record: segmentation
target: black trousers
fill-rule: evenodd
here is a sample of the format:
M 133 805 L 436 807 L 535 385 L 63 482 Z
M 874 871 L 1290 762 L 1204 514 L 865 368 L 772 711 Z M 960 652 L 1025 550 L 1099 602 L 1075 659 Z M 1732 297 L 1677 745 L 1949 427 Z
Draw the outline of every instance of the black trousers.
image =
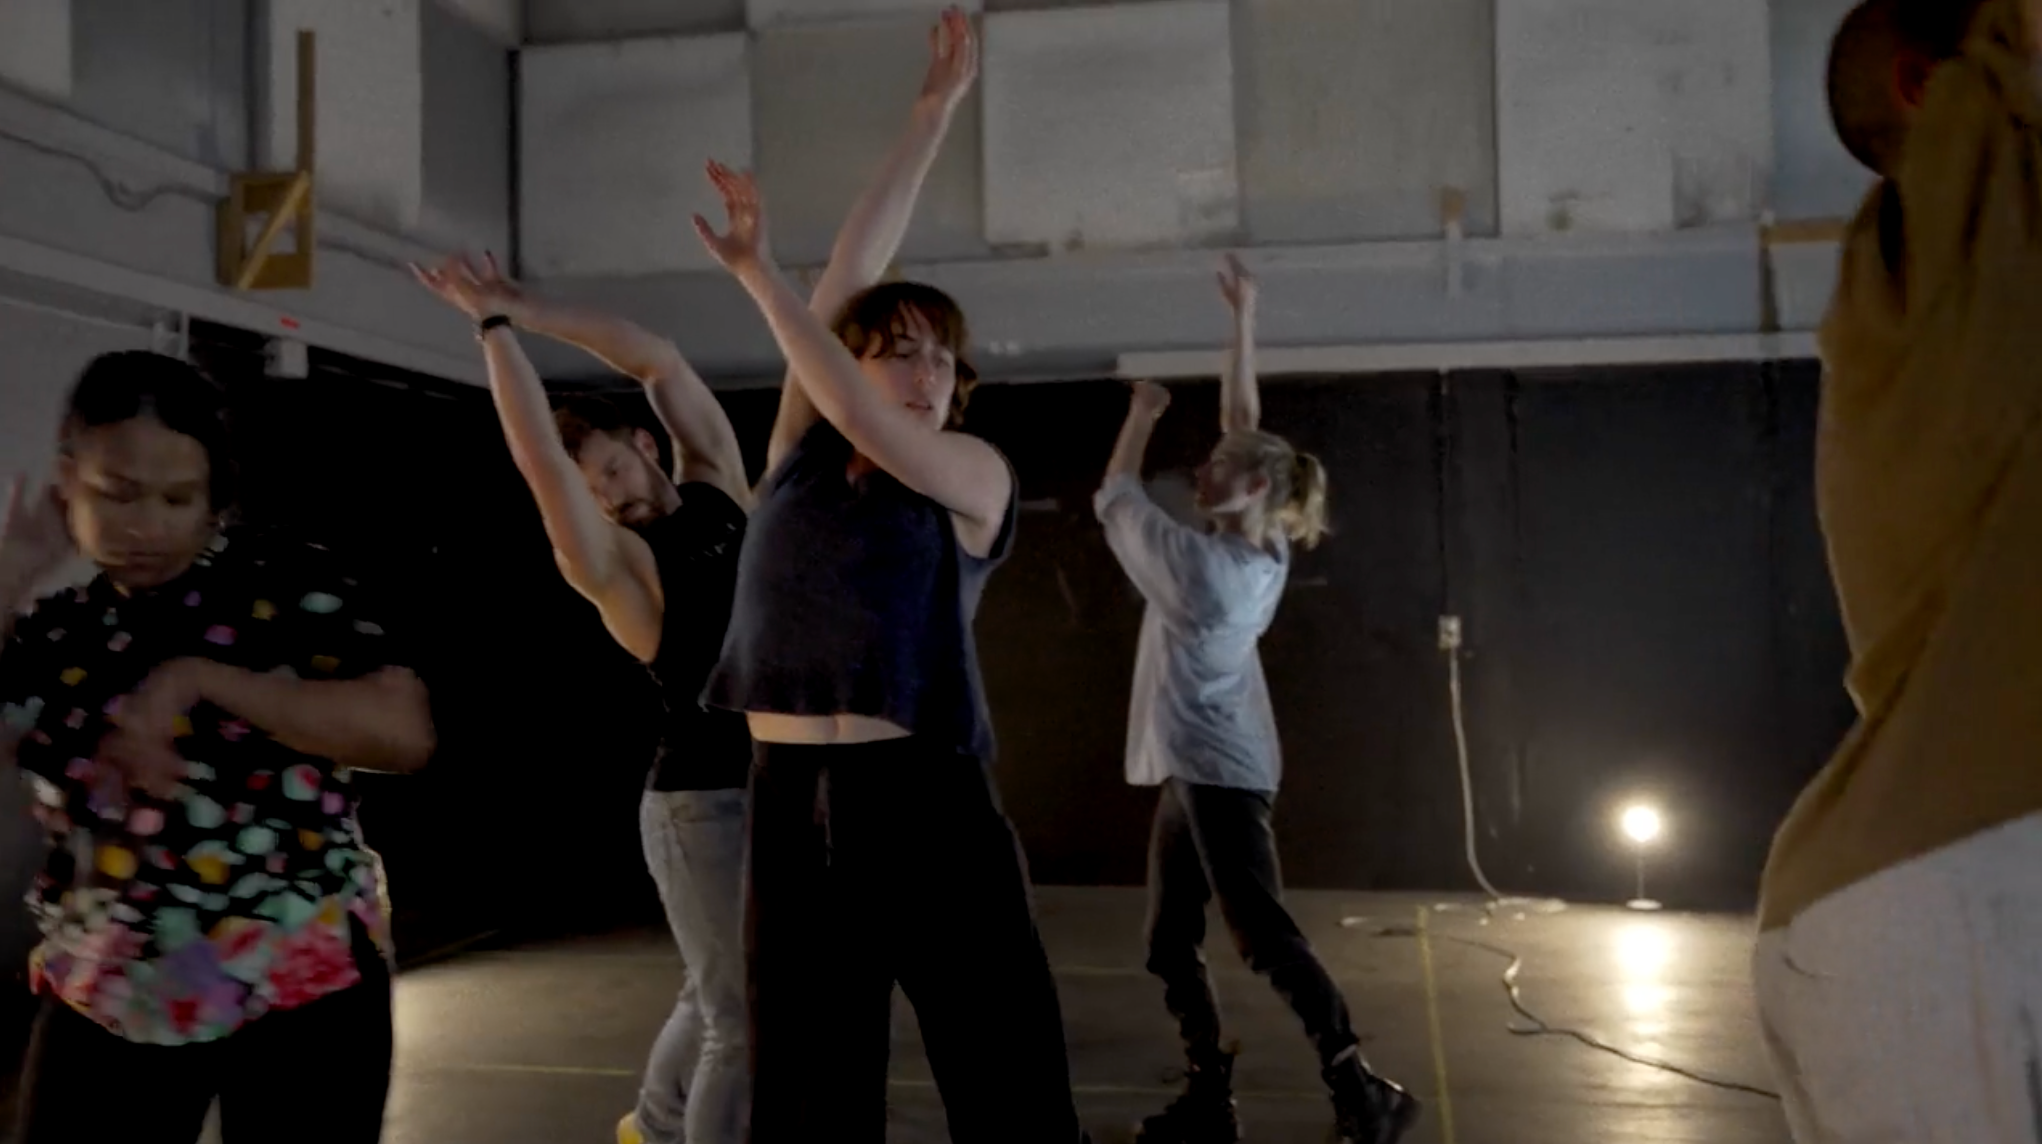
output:
M 1147 970 L 1164 982 L 1166 1006 L 1177 1020 L 1188 1051 L 1196 1058 L 1219 1047 L 1222 1021 L 1203 953 L 1207 905 L 1215 896 L 1238 950 L 1254 972 L 1265 977 L 1301 1019 L 1324 1066 L 1358 1044 L 1346 1003 L 1283 903 L 1280 871 L 1271 821 L 1272 799 L 1262 792 L 1172 781 L 1161 786 L 1152 834 L 1148 871 Z
M 892 994 L 897 983 L 913 1006 L 955 1144 L 1058 1144 L 1080 1140 L 1058 998 L 1035 920 L 1023 855 L 983 765 L 946 749 L 907 739 L 872 744 L 827 746 L 758 745 L 751 782 L 747 931 L 753 1089 L 750 1138 L 755 1144 L 879 1144 L 885 1139 Z
M 19 1110 L 19 1144 L 74 1144 L 85 1141 L 120 1141 L 124 1144 L 195 1144 L 214 1098 L 220 1099 L 222 1139 L 230 1144 L 284 1140 L 309 1144 L 376 1144 L 381 1136 L 393 1051 L 392 988 L 387 968 L 371 947 L 366 960 L 358 950 L 363 982 L 295 1009 L 268 1012 L 220 1041 L 178 1046 L 139 1044 L 121 1038 L 59 1001 L 45 998 L 27 1052 Z

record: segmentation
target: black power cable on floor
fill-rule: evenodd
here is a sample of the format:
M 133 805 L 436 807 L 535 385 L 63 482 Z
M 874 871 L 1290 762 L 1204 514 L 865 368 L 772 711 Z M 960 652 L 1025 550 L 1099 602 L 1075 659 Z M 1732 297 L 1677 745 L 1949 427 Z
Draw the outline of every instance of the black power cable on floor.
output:
M 1780 1094 L 1757 1086 L 1715 1078 L 1666 1061 L 1646 1057 L 1614 1045 L 1581 1030 L 1554 1026 L 1525 1006 L 1517 980 L 1524 963 L 1522 956 L 1504 947 L 1472 939 L 1443 934 L 1427 935 L 1502 957 L 1509 963 L 1499 979 L 1511 1007 L 1526 1023 L 1506 1023 L 1507 1032 L 1520 1037 L 1562 1037 L 1637 1065 L 1662 1071 L 1710 1087 L 1780 1101 Z M 1489 913 L 1506 906 L 1546 907 L 1549 911 L 1564 908 L 1564 903 L 1505 897 L 1488 878 L 1479 857 L 1471 759 L 1466 728 L 1460 662 L 1463 635 L 1458 617 L 1441 617 L 1440 644 L 1448 664 L 1449 701 L 1463 803 L 1466 856 L 1469 869 L 1487 897 L 1485 908 Z M 1377 936 L 1421 937 L 1417 927 L 1396 925 L 1376 929 Z
M 1510 1005 L 1525 1023 L 1507 1023 L 1505 1029 L 1513 1035 L 1527 1038 L 1550 1037 L 1566 1038 L 1631 1063 L 1665 1072 L 1707 1086 L 1778 1101 L 1781 1097 L 1777 1092 L 1740 1082 L 1716 1078 L 1670 1062 L 1644 1056 L 1611 1044 L 1581 1030 L 1553 1025 L 1535 1013 L 1524 1003 L 1517 978 L 1524 964 L 1522 956 L 1502 946 L 1433 931 L 1429 935 L 1431 939 L 1450 942 L 1503 958 L 1509 963 L 1499 979 Z M 1418 930 L 1412 926 L 1393 925 L 1376 929 L 1375 936 L 1417 938 Z

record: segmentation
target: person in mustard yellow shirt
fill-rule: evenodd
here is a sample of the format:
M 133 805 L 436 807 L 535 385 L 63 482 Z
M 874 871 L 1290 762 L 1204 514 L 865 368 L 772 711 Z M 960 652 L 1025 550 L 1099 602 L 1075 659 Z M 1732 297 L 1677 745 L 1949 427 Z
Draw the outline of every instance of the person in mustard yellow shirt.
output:
M 1861 714 L 1857 726 L 1781 825 L 1764 877 L 1755 977 L 1760 1013 L 1793 1131 L 1800 1144 L 2034 1144 L 2042 1139 L 2042 63 L 2042 0 L 1867 0 L 1846 21 L 1831 52 L 1829 99 L 1841 137 L 1881 178 L 1846 233 L 1837 290 L 1821 334 L 1825 378 L 1817 445 L 1817 502 L 1851 651 L 1849 688 Z

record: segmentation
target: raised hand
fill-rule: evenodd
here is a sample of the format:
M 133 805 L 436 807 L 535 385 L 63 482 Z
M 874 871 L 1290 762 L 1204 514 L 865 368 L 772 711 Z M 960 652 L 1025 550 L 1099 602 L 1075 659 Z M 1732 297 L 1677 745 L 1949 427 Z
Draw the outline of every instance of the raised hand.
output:
M 1168 390 L 1153 381 L 1143 380 L 1131 383 L 1131 393 L 1130 416 L 1139 415 L 1152 420 L 1159 418 L 1167 408 L 1171 399 Z
M 420 283 L 474 321 L 499 314 L 516 320 L 526 304 L 526 298 L 518 286 L 503 275 L 493 254 L 485 253 L 480 268 L 466 255 L 453 256 L 436 268 L 428 269 L 412 264 L 410 268 Z
M 1230 308 L 1238 314 L 1253 310 L 1259 293 L 1259 286 L 1256 279 L 1247 272 L 1237 256 L 1230 254 L 1225 257 L 1222 269 L 1217 276 L 1222 294 Z
M 768 256 L 764 208 L 754 177 L 748 172 L 735 171 L 712 159 L 707 166 L 708 176 L 723 200 L 729 226 L 726 233 L 719 234 L 702 215 L 694 215 L 695 229 L 712 256 L 729 271 L 739 273 L 764 263 Z
M 64 511 L 53 487 L 18 476 L 8 482 L 4 519 L 0 519 L 0 586 L 11 592 L 25 592 L 57 569 L 75 552 Z M 0 608 L 9 608 L 20 601 L 0 600 Z
M 930 31 L 931 61 L 918 101 L 922 106 L 945 112 L 954 110 L 971 88 L 979 70 L 979 45 L 969 19 L 959 7 L 951 6 L 944 10 L 938 24 Z

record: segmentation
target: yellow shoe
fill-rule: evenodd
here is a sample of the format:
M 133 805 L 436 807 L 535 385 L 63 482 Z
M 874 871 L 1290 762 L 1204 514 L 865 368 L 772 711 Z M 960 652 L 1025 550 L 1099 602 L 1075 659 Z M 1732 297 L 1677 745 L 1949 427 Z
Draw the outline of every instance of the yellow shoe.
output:
M 616 1132 L 618 1144 L 645 1144 L 633 1111 L 625 1115 L 618 1123 Z

